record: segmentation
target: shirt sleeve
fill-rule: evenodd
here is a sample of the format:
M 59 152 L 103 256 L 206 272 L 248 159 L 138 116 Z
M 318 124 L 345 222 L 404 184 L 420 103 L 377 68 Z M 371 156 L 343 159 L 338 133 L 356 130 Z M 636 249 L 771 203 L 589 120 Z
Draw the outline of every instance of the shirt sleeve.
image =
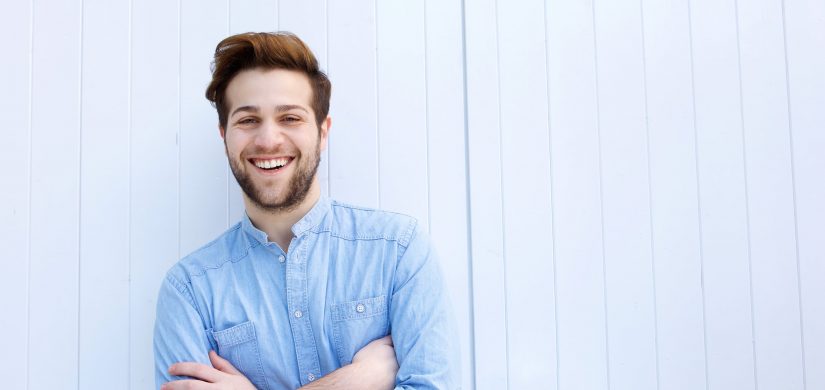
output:
M 164 280 L 161 286 L 158 298 L 153 340 L 156 388 L 160 388 L 162 384 L 173 380 L 186 379 L 183 377 L 173 376 L 168 373 L 168 367 L 177 362 L 196 362 L 211 365 L 208 356 L 210 348 L 210 343 L 200 315 L 196 307 L 189 287 L 174 277 L 171 272 Z
M 417 229 L 413 232 L 409 243 L 399 259 L 397 267 L 390 309 L 391 331 L 399 367 L 396 379 L 396 389 L 460 389 L 460 356 L 457 333 L 454 318 L 438 261 L 427 236 Z

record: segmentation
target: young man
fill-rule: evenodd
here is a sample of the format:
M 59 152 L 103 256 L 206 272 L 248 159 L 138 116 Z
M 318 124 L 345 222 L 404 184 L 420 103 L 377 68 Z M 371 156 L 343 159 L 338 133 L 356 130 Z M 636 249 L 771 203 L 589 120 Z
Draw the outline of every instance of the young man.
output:
M 288 33 L 249 33 L 229 37 L 216 46 L 212 80 L 205 94 L 216 107 L 229 165 L 244 192 L 245 218 L 212 242 L 181 260 L 168 273 L 159 292 L 154 338 L 156 385 L 165 389 L 377 389 L 381 388 L 450 389 L 459 387 L 459 359 L 454 326 L 437 260 L 425 235 L 415 219 L 403 215 L 345 205 L 322 197 L 316 174 L 321 152 L 326 148 L 331 122 L 328 112 L 331 86 L 310 50 L 295 36 Z

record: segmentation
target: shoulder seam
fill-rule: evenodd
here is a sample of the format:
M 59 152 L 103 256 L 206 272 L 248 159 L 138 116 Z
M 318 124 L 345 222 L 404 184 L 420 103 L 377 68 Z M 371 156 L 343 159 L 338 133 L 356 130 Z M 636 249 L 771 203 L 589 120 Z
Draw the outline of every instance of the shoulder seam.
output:
M 166 279 L 178 292 L 186 298 L 191 306 L 200 314 L 200 311 L 194 301 L 194 298 L 190 290 L 186 284 L 180 281 L 176 278 L 170 274 L 167 274 Z
M 191 277 L 199 277 L 204 276 L 206 272 L 210 270 L 214 270 L 222 268 L 225 264 L 230 262 L 235 263 L 243 259 L 249 255 L 249 250 L 261 244 L 256 241 L 251 241 L 251 244 L 244 249 L 243 253 L 235 257 L 229 256 L 218 264 L 213 266 L 208 266 L 200 265 L 200 273 L 192 273 L 186 272 Z

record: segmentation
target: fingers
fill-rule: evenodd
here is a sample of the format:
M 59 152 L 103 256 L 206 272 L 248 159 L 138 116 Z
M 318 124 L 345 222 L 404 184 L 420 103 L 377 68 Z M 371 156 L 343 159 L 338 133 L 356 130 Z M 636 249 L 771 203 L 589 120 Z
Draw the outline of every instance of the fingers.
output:
M 242 375 L 242 373 L 235 368 L 229 361 L 221 357 L 214 351 L 209 351 L 209 357 L 213 367 L 225 373 L 237 375 Z
M 215 389 L 215 385 L 211 383 L 204 382 L 199 380 L 180 380 L 176 381 L 168 382 L 161 386 L 160 390 L 211 390 Z
M 222 373 L 214 368 L 203 364 L 191 362 L 179 362 L 181 363 L 176 363 L 169 367 L 169 373 L 178 376 L 187 376 L 207 382 L 214 382 L 218 381 Z

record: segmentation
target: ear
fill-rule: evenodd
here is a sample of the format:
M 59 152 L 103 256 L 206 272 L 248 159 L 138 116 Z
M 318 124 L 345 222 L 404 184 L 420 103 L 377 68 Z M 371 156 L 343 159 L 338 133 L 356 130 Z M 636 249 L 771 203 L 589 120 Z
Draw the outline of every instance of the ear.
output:
M 223 126 L 219 124 L 218 129 L 219 127 L 219 132 L 220 136 L 224 141 L 225 143 L 225 132 L 226 132 L 224 127 Z
M 320 150 L 322 151 L 326 150 L 328 139 L 329 131 L 331 127 L 331 117 L 327 116 L 321 124 L 320 135 Z

